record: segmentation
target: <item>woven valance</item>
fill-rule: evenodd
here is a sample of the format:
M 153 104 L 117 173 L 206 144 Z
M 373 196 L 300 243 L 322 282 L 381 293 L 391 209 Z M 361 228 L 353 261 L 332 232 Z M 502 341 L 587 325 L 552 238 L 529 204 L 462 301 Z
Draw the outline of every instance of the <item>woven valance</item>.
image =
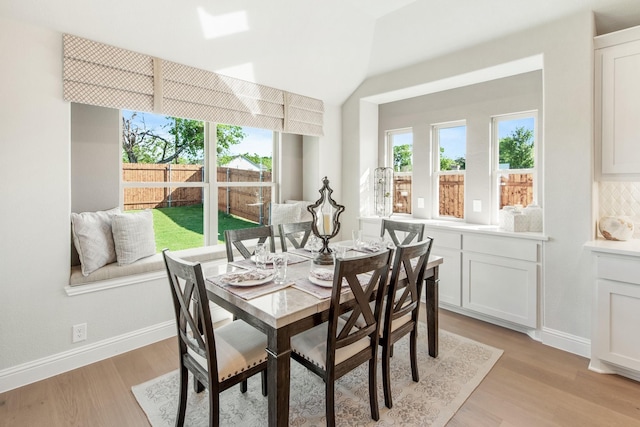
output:
M 63 36 L 64 54 L 64 98 L 68 101 L 113 108 L 135 110 L 225 124 L 263 128 L 281 132 L 315 136 L 323 136 L 323 102 L 319 100 L 164 60 L 66 34 Z

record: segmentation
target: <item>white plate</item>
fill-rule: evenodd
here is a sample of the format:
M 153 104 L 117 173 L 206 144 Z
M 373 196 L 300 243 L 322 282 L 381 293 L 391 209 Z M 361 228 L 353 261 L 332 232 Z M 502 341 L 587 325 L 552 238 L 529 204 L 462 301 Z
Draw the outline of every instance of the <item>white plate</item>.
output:
M 310 282 L 314 284 L 322 287 L 331 288 L 333 287 L 333 281 L 329 281 L 321 280 L 309 274 L 308 278 Z
M 272 273 L 268 275 L 262 279 L 252 280 L 247 280 L 239 282 L 230 282 L 225 280 L 227 276 L 231 276 L 240 274 L 244 273 L 231 273 L 222 277 L 221 277 L 220 281 L 225 284 L 231 286 L 243 287 L 247 287 L 259 285 L 264 284 L 272 280 L 274 276 Z

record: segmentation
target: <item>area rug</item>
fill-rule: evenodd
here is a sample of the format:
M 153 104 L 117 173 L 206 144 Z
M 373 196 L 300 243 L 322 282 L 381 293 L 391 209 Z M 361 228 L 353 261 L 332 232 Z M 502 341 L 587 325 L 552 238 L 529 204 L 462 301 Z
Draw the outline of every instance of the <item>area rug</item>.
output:
M 395 344 L 391 367 L 393 409 L 388 409 L 384 405 L 380 367 L 378 378 L 378 399 L 380 407 L 380 419 L 377 423 L 371 419 L 369 405 L 367 363 L 336 381 L 336 423 L 340 426 L 444 426 L 456 412 L 488 373 L 502 354 L 500 350 L 445 331 L 440 331 L 439 356 L 434 359 L 428 356 L 426 340 L 426 327 L 421 323 L 418 352 L 420 381 L 416 383 L 411 380 L 410 365 L 408 354 L 409 342 L 407 336 Z M 290 426 L 315 427 L 325 426 L 324 387 L 322 380 L 292 360 L 291 365 Z M 266 426 L 268 417 L 267 398 L 261 395 L 260 375 L 249 379 L 248 390 L 245 394 L 240 393 L 238 386 L 221 393 L 220 416 L 221 426 Z M 153 427 L 174 426 L 177 408 L 178 384 L 178 372 L 174 371 L 134 387 L 132 391 Z M 207 391 L 196 395 L 190 382 L 185 426 L 205 426 L 208 422 L 208 410 Z

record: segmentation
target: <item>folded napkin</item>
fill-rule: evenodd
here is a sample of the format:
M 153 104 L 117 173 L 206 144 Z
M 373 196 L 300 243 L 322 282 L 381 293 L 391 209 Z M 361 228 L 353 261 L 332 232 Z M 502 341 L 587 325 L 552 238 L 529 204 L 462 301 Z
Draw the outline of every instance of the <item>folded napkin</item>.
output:
M 310 274 L 311 275 L 320 280 L 327 281 L 333 281 L 333 277 L 334 273 L 333 269 L 323 268 L 318 268 L 311 271 Z

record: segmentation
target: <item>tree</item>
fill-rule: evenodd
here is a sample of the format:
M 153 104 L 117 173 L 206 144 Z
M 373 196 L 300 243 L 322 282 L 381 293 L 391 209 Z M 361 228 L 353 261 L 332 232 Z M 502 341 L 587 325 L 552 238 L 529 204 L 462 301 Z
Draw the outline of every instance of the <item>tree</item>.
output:
M 444 151 L 445 151 L 444 147 L 440 147 L 440 171 L 455 170 L 465 170 L 466 166 L 466 159 L 463 157 L 459 157 L 455 160 L 447 157 L 443 155 Z
M 404 144 L 402 145 L 395 145 L 393 148 L 393 163 L 395 172 L 412 172 L 412 145 L 408 144 Z
M 534 167 L 534 150 L 533 131 L 522 127 L 518 127 L 508 136 L 499 140 L 499 163 L 504 164 L 508 164 L 508 169 L 525 169 Z
M 148 128 L 143 114 L 137 120 L 138 112 L 134 112 L 128 118 L 123 114 L 122 138 L 123 144 L 123 161 L 131 163 L 174 163 L 178 164 L 191 163 L 198 163 L 203 156 L 204 148 L 204 123 L 200 121 L 171 117 L 165 117 L 165 122 L 158 127 Z M 216 130 L 217 138 L 217 154 L 222 155 L 228 152 L 231 146 L 240 143 L 246 135 L 240 126 L 218 125 Z

